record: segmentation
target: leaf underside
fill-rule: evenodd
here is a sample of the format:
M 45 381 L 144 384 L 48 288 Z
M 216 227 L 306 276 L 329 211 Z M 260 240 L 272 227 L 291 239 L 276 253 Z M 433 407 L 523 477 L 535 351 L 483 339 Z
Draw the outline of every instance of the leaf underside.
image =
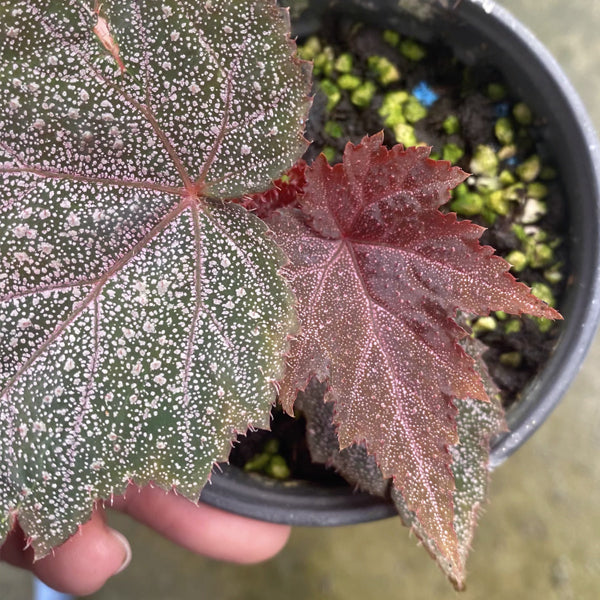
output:
M 298 308 L 302 331 L 293 343 L 279 399 L 290 413 L 298 390 L 304 390 L 312 377 L 330 383 L 326 399 L 335 402 L 334 418 L 341 448 L 363 442 L 377 461 L 385 477 L 393 477 L 396 487 L 438 548 L 455 566 L 460 563 L 453 513 L 452 494 L 454 487 L 449 447 L 457 442 L 454 399 L 487 400 L 487 394 L 470 358 L 458 344 L 467 333 L 451 318 L 461 311 L 474 314 L 488 314 L 491 309 L 556 318 L 559 314 L 534 297 L 508 273 L 509 264 L 478 243 L 483 229 L 468 222 L 458 222 L 454 214 L 444 215 L 437 209 L 449 199 L 449 190 L 467 177 L 460 169 L 428 159 L 429 148 L 387 149 L 381 145 L 381 133 L 346 148 L 343 163 L 330 168 L 323 155 L 306 171 L 307 185 L 298 210 L 283 209 L 270 220 L 278 241 L 291 261 L 285 272 L 298 298 Z
M 266 189 L 306 148 L 300 132 L 308 109 L 309 68 L 293 56 L 286 15 L 270 0 L 239 0 L 199 3 L 188 0 L 105 0 L 97 16 L 92 2 L 0 0 L 0 429 L 0 539 L 6 535 L 16 517 L 40 557 L 67 538 L 89 515 L 95 500 L 121 492 L 130 480 L 142 484 L 151 481 L 196 498 L 214 463 L 227 458 L 231 440 L 250 425 L 266 427 L 275 392 L 272 382 L 281 376 L 287 339 L 296 326 L 293 296 L 279 272 L 285 258 L 260 221 L 239 206 L 219 200 Z

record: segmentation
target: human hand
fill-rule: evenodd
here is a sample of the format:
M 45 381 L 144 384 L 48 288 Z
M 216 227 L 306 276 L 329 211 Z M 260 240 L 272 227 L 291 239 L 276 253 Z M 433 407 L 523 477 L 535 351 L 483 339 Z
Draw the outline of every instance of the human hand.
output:
M 196 553 L 216 559 L 243 564 L 256 563 L 272 557 L 283 548 L 289 536 L 290 527 L 266 523 L 234 515 L 203 504 L 197 505 L 180 496 L 155 488 L 148 487 L 141 489 L 131 486 L 125 496 L 115 497 L 112 507 L 130 515 L 174 542 Z M 106 525 L 104 509 L 100 507 L 94 511 L 91 520 L 81 526 L 80 531 L 59 547 L 50 555 L 34 563 L 32 548 L 24 549 L 25 543 L 22 531 L 17 527 L 10 533 L 6 541 L 0 548 L 0 559 L 18 567 L 31 570 L 39 579 L 56 590 L 75 595 L 91 594 L 103 586 L 107 579 L 123 570 L 131 561 L 131 550 L 128 542 L 122 535 Z

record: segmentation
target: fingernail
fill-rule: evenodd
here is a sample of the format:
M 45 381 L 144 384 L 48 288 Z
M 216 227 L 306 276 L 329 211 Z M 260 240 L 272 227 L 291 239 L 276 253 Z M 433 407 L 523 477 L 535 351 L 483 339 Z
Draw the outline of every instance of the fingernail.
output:
M 114 574 L 115 575 L 121 572 L 127 568 L 131 561 L 132 555 L 132 551 L 129 543 L 126 537 L 118 531 L 110 528 L 110 531 L 114 538 L 120 543 L 123 548 L 124 554 L 124 559 L 120 567 Z

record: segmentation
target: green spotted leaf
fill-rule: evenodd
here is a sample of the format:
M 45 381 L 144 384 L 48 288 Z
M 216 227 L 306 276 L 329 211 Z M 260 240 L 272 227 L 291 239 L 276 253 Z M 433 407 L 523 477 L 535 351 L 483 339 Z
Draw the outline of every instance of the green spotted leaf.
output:
M 225 199 L 264 189 L 295 162 L 306 146 L 300 132 L 308 110 L 309 68 L 295 57 L 286 15 L 272 0 L 231 0 L 223 2 L 180 0 L 106 0 L 99 6 L 91 0 L 0 0 L 0 429 L 0 542 L 17 518 L 39 557 L 66 539 L 89 516 L 95 500 L 122 491 L 129 482 L 153 482 L 196 499 L 215 462 L 227 458 L 231 440 L 250 425 L 266 427 L 275 392 L 273 381 L 281 377 L 288 337 L 296 328 L 293 297 L 279 271 L 286 259 L 256 217 Z

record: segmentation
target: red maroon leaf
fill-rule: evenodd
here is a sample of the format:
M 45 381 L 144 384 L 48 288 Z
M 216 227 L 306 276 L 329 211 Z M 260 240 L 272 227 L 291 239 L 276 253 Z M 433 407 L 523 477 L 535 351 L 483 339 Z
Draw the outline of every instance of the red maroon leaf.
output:
M 336 402 L 335 418 L 341 448 L 363 441 L 377 460 L 385 477 L 393 476 L 410 510 L 414 511 L 441 552 L 456 564 L 460 561 L 453 523 L 453 483 L 448 446 L 457 443 L 454 398 L 488 399 L 472 360 L 458 344 L 467 333 L 453 320 L 458 310 L 484 315 L 493 310 L 558 318 L 558 313 L 530 294 L 528 288 L 508 274 L 509 264 L 478 243 L 483 229 L 469 222 L 458 222 L 454 214 L 444 215 L 437 209 L 449 199 L 449 190 L 465 179 L 466 174 L 448 163 L 429 160 L 429 148 L 387 149 L 381 145 L 382 134 L 364 138 L 360 146 L 347 145 L 343 162 L 331 168 L 322 155 L 307 171 L 307 185 L 298 210 L 285 209 L 270 219 L 275 234 L 291 262 L 286 273 L 297 295 L 302 332 L 292 345 L 288 372 L 281 386 L 280 401 L 290 413 L 298 390 L 303 390 L 312 376 L 330 380 L 328 399 Z
M 235 200 L 248 210 L 253 212 L 262 219 L 268 218 L 271 214 L 277 210 L 295 203 L 302 192 L 306 184 L 305 172 L 307 165 L 305 161 L 301 159 L 279 179 L 273 183 L 272 187 L 265 192 L 244 196 L 239 200 Z

